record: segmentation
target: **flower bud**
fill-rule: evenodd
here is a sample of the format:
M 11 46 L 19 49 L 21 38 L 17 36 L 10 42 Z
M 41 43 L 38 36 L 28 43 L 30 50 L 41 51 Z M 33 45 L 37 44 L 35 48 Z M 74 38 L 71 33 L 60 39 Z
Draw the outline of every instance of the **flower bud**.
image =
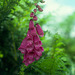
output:
M 32 13 L 31 11 L 30 17 L 33 17 L 34 15 L 33 11 Z
M 34 23 L 32 19 L 31 18 L 29 25 L 29 29 L 33 29 L 34 27 Z
M 37 17 L 36 14 L 33 18 L 34 21 L 37 21 Z
M 42 8 L 38 8 L 38 9 L 41 13 L 43 10 Z
M 40 25 L 37 23 L 36 26 L 36 30 L 39 36 L 40 35 L 42 38 L 44 35 L 44 33 Z
M 40 56 L 39 57 L 36 53 L 35 55 L 35 59 L 38 60 L 39 60 Z
M 37 11 L 37 9 L 34 9 L 35 14 Z
M 42 8 L 38 5 L 35 7 L 40 8 Z

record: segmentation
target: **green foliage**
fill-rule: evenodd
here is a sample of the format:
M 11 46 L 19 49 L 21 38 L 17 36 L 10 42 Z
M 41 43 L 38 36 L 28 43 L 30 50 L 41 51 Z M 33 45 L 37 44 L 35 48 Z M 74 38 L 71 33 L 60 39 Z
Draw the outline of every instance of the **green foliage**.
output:
M 36 61 L 32 64 L 27 67 L 24 67 L 23 71 L 24 69 L 23 73 L 24 72 L 29 75 L 35 75 L 36 72 L 38 73 L 36 75 L 40 75 L 38 74 L 43 75 L 47 75 L 45 74 L 50 75 L 66 75 L 70 74 L 71 70 L 70 72 L 71 66 L 70 61 L 64 51 L 63 45 L 64 46 L 65 46 L 62 40 L 63 40 L 58 34 L 54 34 L 56 35 L 53 35 L 52 39 L 50 41 L 52 42 L 51 47 L 48 47 L 44 48 L 45 50 L 40 60 Z
M 37 1 L 35 0 L 36 1 L 32 0 L 33 1 L 29 0 L 0 0 L 0 69 L 1 73 L 0 75 L 67 75 L 71 73 L 71 70 L 70 61 L 65 53 L 65 46 L 62 38 L 57 34 L 53 35 L 47 31 L 44 31 L 45 35 L 44 37 L 40 38 L 42 41 L 45 52 L 44 50 L 42 57 L 41 56 L 40 60 L 36 61 L 35 62 L 31 64 L 27 67 L 23 64 L 22 65 L 23 56 L 20 52 L 19 50 L 18 52 L 18 47 L 19 47 L 22 41 L 25 37 L 28 30 L 28 28 L 30 17 L 30 12 L 34 10 L 31 9 L 35 8 L 33 4 L 35 4 L 33 3 Z M 53 16 L 49 15 L 47 15 L 41 18 L 40 19 L 40 15 L 38 15 L 39 20 L 38 21 L 41 26 L 42 26 L 47 23 L 48 20 L 49 22 L 49 18 Z M 38 11 L 37 14 L 39 13 Z M 50 38 L 45 38 L 48 37 Z

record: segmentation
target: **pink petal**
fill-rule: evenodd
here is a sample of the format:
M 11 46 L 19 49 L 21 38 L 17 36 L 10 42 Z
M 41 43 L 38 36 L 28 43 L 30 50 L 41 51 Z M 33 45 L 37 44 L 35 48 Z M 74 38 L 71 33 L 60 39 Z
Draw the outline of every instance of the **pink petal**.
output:
M 37 50 L 40 46 L 41 47 L 42 44 L 41 41 L 36 41 L 38 42 L 34 42 L 34 46 Z
M 33 39 L 33 35 L 32 37 L 30 30 L 28 30 L 27 35 L 27 39 Z
M 34 45 L 33 44 L 28 46 L 27 45 L 26 49 L 28 52 L 28 53 L 33 51 Z
M 31 45 L 33 42 L 33 40 L 32 39 L 28 39 L 27 41 L 27 45 Z
M 34 27 L 34 23 L 32 19 L 31 18 L 29 25 L 29 29 L 35 28 Z
M 42 42 L 40 40 L 39 43 L 40 47 L 42 44 Z
M 32 36 L 36 35 L 36 28 L 35 27 L 32 29 L 30 29 L 30 32 Z
M 25 38 L 22 42 L 19 48 L 17 49 L 21 51 L 22 49 L 22 53 L 24 49 L 25 51 L 27 41 L 26 40 L 27 38 L 25 36 Z
M 40 51 L 35 51 L 38 56 L 42 56 L 42 52 Z
M 33 36 L 31 34 L 30 30 L 28 30 L 27 37 L 27 44 L 32 44 L 33 42 Z
M 25 65 L 28 66 L 29 64 L 30 63 L 26 63 L 25 61 Z
M 20 50 L 22 54 L 26 54 L 26 50 L 21 48 L 18 48 L 18 50 Z
M 33 11 L 32 13 L 31 11 L 30 17 L 33 17 L 34 15 Z
M 44 35 L 44 33 L 40 25 L 37 23 L 36 26 L 36 30 L 39 36 L 40 35 L 42 38 Z
M 31 52 L 27 54 L 27 56 L 29 59 L 33 59 L 34 57 L 34 52 Z
M 34 56 L 36 60 L 39 60 L 40 56 L 38 56 L 35 52 Z
M 39 49 L 40 45 L 38 44 L 34 44 L 35 49 Z
M 43 52 L 44 51 L 43 47 L 40 47 L 39 50 L 41 50 Z
M 33 38 L 34 43 L 38 42 L 39 40 L 40 42 L 40 39 L 38 35 L 35 35 Z
M 34 22 L 35 21 L 37 21 L 37 19 L 38 19 L 36 15 L 33 17 Z
M 41 58 L 38 56 L 34 58 L 37 60 L 39 60 Z
M 30 64 L 34 62 L 35 60 L 33 58 L 32 60 L 28 60 L 29 65 Z
M 34 9 L 35 14 L 37 11 L 37 9 Z

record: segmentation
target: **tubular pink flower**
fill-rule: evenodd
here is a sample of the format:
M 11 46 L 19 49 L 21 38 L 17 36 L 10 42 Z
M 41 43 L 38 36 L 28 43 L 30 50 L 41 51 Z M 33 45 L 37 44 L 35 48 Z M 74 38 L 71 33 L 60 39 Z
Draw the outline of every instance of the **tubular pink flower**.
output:
M 30 17 L 34 17 L 34 13 L 32 12 L 31 11 Z
M 38 56 L 34 58 L 37 60 L 39 60 L 41 58 Z
M 43 52 L 44 51 L 43 47 L 40 47 L 39 50 Z
M 34 23 L 32 19 L 31 18 L 29 25 L 29 29 L 33 29 L 34 27 Z
M 28 49 L 30 48 L 27 48 L 27 52 L 29 53 L 33 51 L 33 49 L 32 48 Z
M 34 57 L 34 53 L 32 52 L 28 53 L 27 55 L 29 59 L 33 59 Z
M 33 58 L 32 60 L 28 60 L 29 65 L 30 64 L 34 62 L 35 60 Z
M 27 37 L 27 45 L 29 45 L 33 43 L 33 36 L 31 34 L 30 30 L 28 30 Z
M 43 42 L 39 41 L 39 45 L 42 45 L 42 43 Z
M 39 36 L 40 35 L 42 38 L 44 35 L 44 33 L 40 25 L 37 23 L 36 26 L 36 30 Z
M 41 47 L 40 43 L 39 45 L 39 40 L 38 42 L 34 43 L 34 47 L 37 49 L 39 49 L 39 47 Z
M 38 60 L 39 60 L 40 56 L 39 56 L 35 54 L 35 59 Z
M 34 22 L 35 21 L 37 21 L 37 19 L 38 19 L 36 15 L 33 17 Z
M 28 53 L 33 51 L 34 47 L 33 45 L 30 45 L 26 47 L 26 49 L 28 52 Z
M 30 59 L 27 59 L 27 60 L 23 62 L 27 67 L 29 64 L 28 60 Z
M 33 38 L 34 44 L 34 46 L 37 50 L 42 44 L 38 35 L 35 35 Z
M 40 39 L 38 35 L 36 34 L 33 38 L 34 43 L 38 42 L 39 40 L 40 42 Z
M 28 66 L 30 64 L 27 62 L 25 62 L 25 65 Z
M 42 56 L 42 52 L 39 50 L 40 51 L 35 51 L 38 56 Z
M 29 29 L 30 32 L 32 36 L 36 35 L 36 28 L 34 27 L 33 29 Z
M 20 50 L 22 54 L 26 53 L 26 41 L 27 43 L 26 38 L 27 40 L 26 36 L 25 38 L 22 42 L 19 48 L 17 49 Z
M 19 47 L 19 51 L 20 50 L 22 54 L 26 54 L 26 49 L 20 49 Z

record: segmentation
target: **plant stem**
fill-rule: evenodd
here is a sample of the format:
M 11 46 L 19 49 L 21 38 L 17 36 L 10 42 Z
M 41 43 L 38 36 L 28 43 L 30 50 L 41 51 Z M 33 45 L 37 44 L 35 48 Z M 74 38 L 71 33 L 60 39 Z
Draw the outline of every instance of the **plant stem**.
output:
M 17 62 L 17 60 L 16 49 L 15 43 L 14 40 L 13 32 L 11 32 L 12 36 L 12 38 L 14 50 L 15 57 L 14 57 Z

